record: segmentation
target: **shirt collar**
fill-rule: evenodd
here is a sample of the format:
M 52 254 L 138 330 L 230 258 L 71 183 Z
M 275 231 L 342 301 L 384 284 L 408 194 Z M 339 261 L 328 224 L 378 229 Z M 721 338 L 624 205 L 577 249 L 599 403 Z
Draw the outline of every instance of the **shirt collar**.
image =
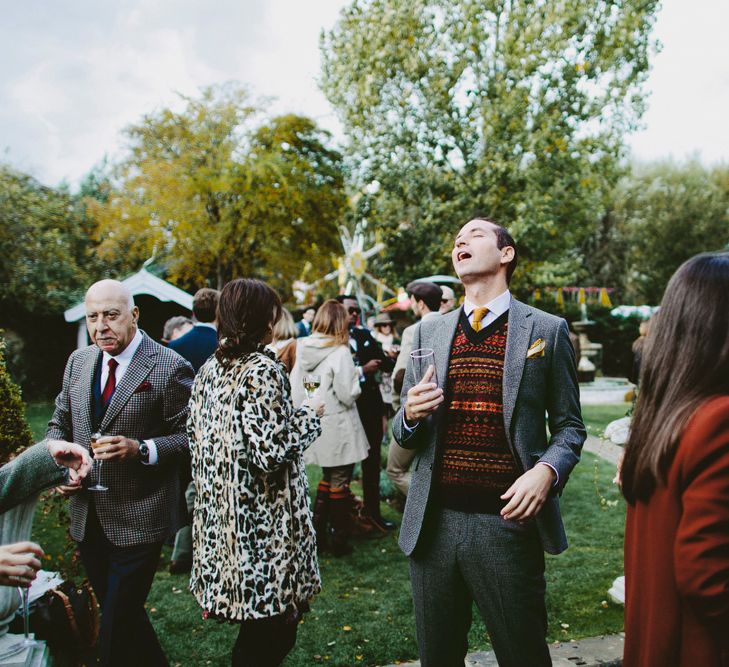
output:
M 141 331 L 138 329 L 133 339 L 125 349 L 117 355 L 113 357 L 118 363 L 120 365 L 126 366 L 130 363 L 139 346 L 142 342 L 143 338 Z M 105 365 L 109 363 L 108 362 L 112 357 L 108 352 L 104 351 L 103 354 L 103 361 Z
M 200 326 L 212 328 L 212 329 L 217 331 L 215 324 L 214 324 L 210 322 L 197 322 L 196 321 L 195 326 Z
M 489 302 L 481 306 L 486 308 L 497 317 L 501 315 L 509 309 L 511 300 L 511 295 L 508 289 L 507 290 Z M 478 305 L 471 302 L 465 297 L 463 305 L 463 309 L 466 315 L 470 317 L 471 314 Z

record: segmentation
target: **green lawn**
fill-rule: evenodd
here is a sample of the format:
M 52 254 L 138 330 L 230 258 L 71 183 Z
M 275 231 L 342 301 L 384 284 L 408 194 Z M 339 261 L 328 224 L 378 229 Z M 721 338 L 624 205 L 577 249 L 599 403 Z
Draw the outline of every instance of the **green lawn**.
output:
M 600 405 L 582 405 L 582 414 L 589 434 L 594 435 L 599 437 L 603 435 L 605 427 L 611 422 L 626 416 L 633 404 L 625 402 L 621 403 Z
M 398 549 L 395 534 L 381 539 L 357 543 L 355 554 L 343 559 L 323 558 L 320 563 L 324 589 L 300 627 L 297 644 L 284 665 L 290 667 L 315 664 L 342 665 L 379 665 L 412 659 L 417 655 L 408 574 L 407 560 Z M 610 584 L 622 571 L 622 546 L 624 523 L 624 505 L 611 481 L 614 467 L 586 453 L 575 471 L 562 498 L 562 506 L 571 546 L 563 555 L 547 558 L 549 641 L 564 640 L 621 631 L 623 623 L 622 607 L 605 602 Z M 166 568 L 169 551 L 167 547 L 147 603 L 150 614 L 172 665 L 196 667 L 200 665 L 227 666 L 236 631 L 235 627 L 201 620 L 199 608 L 188 591 L 186 577 L 169 575 Z M 53 562 L 67 563 L 70 554 L 55 506 L 47 513 L 39 506 L 33 536 L 42 543 Z M 470 650 L 479 650 L 489 647 L 479 615 L 474 612 L 474 624 L 469 637 Z M 387 509 L 386 516 L 398 520 L 399 516 Z M 310 481 L 316 482 L 316 470 L 310 470 Z

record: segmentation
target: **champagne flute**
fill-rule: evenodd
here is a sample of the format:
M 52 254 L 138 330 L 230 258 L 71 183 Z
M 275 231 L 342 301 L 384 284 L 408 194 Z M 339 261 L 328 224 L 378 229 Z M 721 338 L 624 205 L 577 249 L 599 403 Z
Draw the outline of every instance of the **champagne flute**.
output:
M 415 383 L 419 383 L 427 373 L 428 369 L 432 367 L 432 376 L 429 381 L 438 385 L 438 380 L 436 370 L 434 349 L 428 348 L 420 348 L 410 352 L 411 361 L 413 365 L 413 370 Z
M 18 587 L 18 590 L 21 597 L 23 608 L 24 639 L 20 644 L 24 647 L 29 647 L 40 646 L 42 643 L 30 637 L 29 626 L 29 587 Z
M 308 398 L 311 399 L 321 383 L 321 379 L 319 375 L 312 374 L 308 374 L 303 376 L 303 385 L 306 392 Z
M 98 479 L 97 483 L 93 486 L 88 487 L 88 490 L 92 491 L 96 491 L 100 492 L 108 490 L 108 487 L 101 484 L 101 472 L 103 461 L 99 460 L 98 475 Z M 104 445 L 103 443 L 99 445 L 98 440 L 103 437 L 103 434 L 99 432 L 94 432 L 91 436 L 91 446 L 94 450 Z

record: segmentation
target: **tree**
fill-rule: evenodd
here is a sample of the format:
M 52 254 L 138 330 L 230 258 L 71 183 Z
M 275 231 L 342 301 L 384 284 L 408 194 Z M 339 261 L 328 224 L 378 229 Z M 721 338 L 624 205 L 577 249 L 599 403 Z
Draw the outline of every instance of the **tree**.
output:
M 198 99 L 184 98 L 187 107 L 179 113 L 168 109 L 144 117 L 141 122 L 128 128 L 129 156 L 117 169 L 118 183 L 107 204 L 94 204 L 94 214 L 99 223 L 102 254 L 117 265 L 118 272 L 135 270 L 156 250 L 174 282 L 194 288 L 208 283 L 220 287 L 235 276 L 254 275 L 271 281 L 286 293 L 306 259 L 316 261 L 329 254 L 332 233 L 346 203 L 340 154 L 325 148 L 329 136 L 306 117 L 285 116 L 258 127 L 254 126 L 261 113 L 248 99 L 247 93 L 237 85 L 206 88 Z
M 611 209 L 599 231 L 584 247 L 589 270 L 603 283 L 620 287 L 624 302 L 658 304 L 671 276 L 681 263 L 698 253 L 726 248 L 729 243 L 729 168 L 725 166 L 706 168 L 695 160 L 683 165 L 666 162 L 635 166 L 631 174 L 620 181 L 612 197 Z
M 449 269 L 448 246 L 456 229 L 475 211 L 497 218 L 512 230 L 522 249 L 521 284 L 557 284 L 575 280 L 582 273 L 581 245 L 591 234 L 605 207 L 605 196 L 619 176 L 624 134 L 635 127 L 644 108 L 641 87 L 648 70 L 649 37 L 657 2 L 489 0 L 354 0 L 342 13 L 336 28 L 321 37 L 323 64 L 321 86 L 341 118 L 348 141 L 347 153 L 360 188 L 376 180 L 381 188 L 366 205 L 377 225 L 384 229 L 388 243 L 386 270 L 401 282 L 418 274 Z
M 20 310 L 38 315 L 56 312 L 64 308 L 82 292 L 93 263 L 92 245 L 89 239 L 90 228 L 83 218 L 83 207 L 77 199 L 68 194 L 43 186 L 31 177 L 0 164 L 0 254 L 3 258 L 0 267 L 0 304 L 5 315 Z

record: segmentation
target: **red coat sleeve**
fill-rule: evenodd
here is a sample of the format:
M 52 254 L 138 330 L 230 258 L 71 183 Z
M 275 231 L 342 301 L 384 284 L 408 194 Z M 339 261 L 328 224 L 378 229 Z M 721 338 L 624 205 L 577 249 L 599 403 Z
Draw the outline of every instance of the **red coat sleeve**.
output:
M 729 628 L 729 396 L 712 400 L 700 408 L 690 421 L 680 443 L 675 460 L 683 512 L 678 528 L 674 549 L 674 566 L 679 594 L 701 619 L 718 630 Z

